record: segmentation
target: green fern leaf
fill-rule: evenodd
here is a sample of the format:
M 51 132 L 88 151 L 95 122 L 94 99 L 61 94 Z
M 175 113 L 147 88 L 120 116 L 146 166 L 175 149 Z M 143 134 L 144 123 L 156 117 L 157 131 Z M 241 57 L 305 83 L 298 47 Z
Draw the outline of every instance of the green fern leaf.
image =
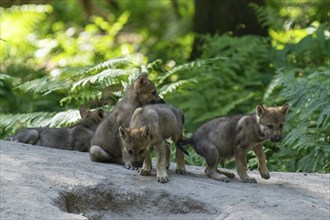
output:
M 198 83 L 197 80 L 193 79 L 188 79 L 190 80 L 182 80 L 172 83 L 168 84 L 164 86 L 159 89 L 159 93 L 162 97 L 163 96 L 167 94 L 171 93 L 178 90 L 180 88 L 184 86 L 192 85 Z
M 76 82 L 72 85 L 71 91 L 74 91 L 80 86 L 84 87 L 85 86 L 88 84 L 94 84 L 100 82 L 104 82 L 106 79 L 106 83 L 109 87 L 109 85 L 118 84 L 120 80 L 120 79 L 117 77 L 126 75 L 129 73 L 125 70 L 117 69 L 107 69 L 97 74 L 93 75 L 89 77 L 84 78 Z
M 44 78 L 37 79 L 30 81 L 24 83 L 16 87 L 15 89 L 20 89 L 26 92 L 39 93 L 44 94 L 42 95 L 47 95 L 54 91 L 60 90 L 64 90 L 69 88 L 70 84 L 68 82 L 64 81 L 52 81 L 47 78 L 49 77 L 42 77 Z

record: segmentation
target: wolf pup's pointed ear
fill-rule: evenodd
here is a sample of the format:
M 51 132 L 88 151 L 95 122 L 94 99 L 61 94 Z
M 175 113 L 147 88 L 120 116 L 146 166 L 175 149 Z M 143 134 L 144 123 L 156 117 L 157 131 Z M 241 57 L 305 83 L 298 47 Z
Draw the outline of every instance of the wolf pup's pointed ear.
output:
M 97 122 L 101 122 L 104 116 L 104 111 L 101 109 L 96 110 L 97 112 L 95 113 L 97 113 L 95 117 L 95 121 Z
M 135 90 L 139 91 L 141 87 L 146 86 L 144 85 L 148 84 L 148 75 L 145 73 L 141 73 L 143 74 L 140 74 L 136 80 L 134 82 L 134 86 Z
M 143 126 L 145 127 L 140 128 L 140 131 L 142 131 L 142 136 L 146 137 L 147 139 L 149 136 L 149 127 L 147 126 Z
M 123 139 L 125 140 L 127 138 L 128 134 L 128 130 L 122 126 L 120 126 L 119 129 L 120 134 Z
M 281 110 L 280 110 L 283 115 L 287 115 L 289 109 L 289 105 L 287 102 L 286 104 L 282 106 Z
M 88 108 L 84 105 L 82 104 L 79 109 L 80 115 L 82 119 L 86 118 L 89 114 L 90 112 Z
M 256 112 L 258 116 L 260 116 L 265 115 L 267 111 L 264 107 L 263 105 L 259 104 L 256 106 Z
M 138 78 L 138 79 L 140 85 L 144 85 L 147 84 L 148 80 L 148 75 L 146 73 L 142 73 Z

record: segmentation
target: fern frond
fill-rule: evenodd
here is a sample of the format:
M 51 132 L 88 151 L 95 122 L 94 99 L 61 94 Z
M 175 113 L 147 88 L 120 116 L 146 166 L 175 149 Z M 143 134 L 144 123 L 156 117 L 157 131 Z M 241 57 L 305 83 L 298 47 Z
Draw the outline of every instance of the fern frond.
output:
M 0 114 L 0 128 L 2 128 L 5 130 L 9 129 L 16 130 L 25 127 L 36 127 L 34 126 L 39 124 L 37 122 L 35 125 L 34 121 L 42 121 L 52 115 L 51 113 L 41 112 L 37 112 L 33 113 L 29 113 L 13 114 Z
M 4 84 L 4 82 L 8 81 L 12 81 L 16 78 L 9 76 L 10 75 L 0 73 L 0 86 L 3 86 Z
M 167 94 L 172 93 L 174 91 L 178 91 L 180 87 L 186 86 L 193 85 L 198 83 L 198 81 L 194 79 L 190 79 L 188 80 L 180 80 L 176 82 L 164 85 L 164 86 L 159 89 L 159 93 L 162 97 L 163 96 Z
M 159 82 L 160 84 L 162 83 L 172 75 L 181 71 L 195 69 L 199 68 L 204 67 L 209 64 L 216 61 L 221 60 L 226 60 L 229 58 L 225 57 L 217 57 L 213 58 L 202 60 L 195 61 L 177 66 L 173 68 L 164 75 L 159 78 Z
M 69 111 L 60 112 L 54 115 L 52 116 L 54 117 L 48 118 L 48 119 L 41 122 L 40 120 L 40 125 L 50 127 L 59 127 L 74 123 L 75 122 L 81 119 L 80 116 L 79 111 L 77 110 L 67 110 Z
M 20 89 L 26 92 L 39 93 L 44 94 L 42 95 L 47 95 L 55 91 L 64 89 L 68 89 L 70 85 L 68 82 L 64 81 L 52 81 L 47 77 L 42 77 L 44 78 L 37 79 L 30 81 L 24 83 L 16 87 L 15 89 Z
M 83 74 L 88 74 L 98 72 L 107 69 L 121 68 L 129 66 L 133 64 L 129 58 L 127 57 L 120 57 L 116 58 L 113 58 L 107 61 L 101 63 L 97 65 L 90 68 L 83 72 Z
M 81 119 L 80 115 L 78 110 L 70 110 L 62 112 L 57 113 L 39 112 L 30 113 L 12 114 L 0 114 L 0 128 L 5 130 L 9 130 L 16 131 L 23 128 L 34 127 L 60 127 L 67 126 L 76 122 Z
M 81 103 L 87 103 L 91 100 L 100 100 L 102 97 L 102 92 L 96 89 L 92 89 L 88 90 L 82 90 L 78 92 L 72 93 L 69 95 L 68 95 L 60 100 L 60 105 L 63 106 L 64 106 L 66 102 L 68 104 L 72 103 L 76 103 L 77 105 Z
M 253 3 L 250 3 L 249 6 L 255 11 L 257 18 L 258 22 L 264 27 L 272 27 L 276 29 L 280 29 L 283 22 L 280 17 L 278 12 L 279 11 L 274 8 L 266 6 L 261 6 L 257 4 Z
M 80 86 L 84 87 L 85 86 L 88 84 L 94 84 L 100 82 L 106 82 L 107 87 L 108 86 L 119 83 L 121 79 L 118 77 L 128 75 L 128 73 L 126 70 L 118 69 L 107 69 L 97 74 L 93 75 L 89 77 L 84 78 L 76 82 L 72 85 L 71 91 L 74 91 Z
M 330 98 L 330 91 L 329 87 L 330 79 L 330 71 L 324 72 L 315 72 L 306 76 L 301 76 L 295 77 L 295 74 L 291 72 L 283 74 L 283 72 L 279 73 L 277 77 L 281 84 L 282 88 L 280 95 L 284 97 L 292 103 L 292 108 L 289 113 L 288 118 L 290 129 L 284 140 L 285 145 L 288 145 L 296 153 L 295 158 L 297 158 L 297 164 L 296 170 L 313 172 L 324 169 L 324 162 L 326 159 L 325 151 L 329 146 L 329 127 L 330 112 L 329 108 Z M 316 160 L 310 158 L 319 158 Z

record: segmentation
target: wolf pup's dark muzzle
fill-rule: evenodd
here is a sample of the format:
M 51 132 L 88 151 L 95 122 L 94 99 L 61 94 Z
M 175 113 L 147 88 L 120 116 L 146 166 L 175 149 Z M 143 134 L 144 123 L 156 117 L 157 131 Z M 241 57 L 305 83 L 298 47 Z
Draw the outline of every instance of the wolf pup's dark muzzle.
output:
M 276 143 L 281 141 L 282 140 L 282 136 L 278 135 L 277 136 L 273 136 L 269 139 L 273 142 Z

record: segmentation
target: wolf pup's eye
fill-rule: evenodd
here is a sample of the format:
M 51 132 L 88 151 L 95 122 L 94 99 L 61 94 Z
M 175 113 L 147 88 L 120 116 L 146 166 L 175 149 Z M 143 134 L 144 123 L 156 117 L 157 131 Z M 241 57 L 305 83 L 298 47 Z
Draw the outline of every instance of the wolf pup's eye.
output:
M 282 130 L 283 127 L 283 124 L 282 122 L 279 126 Z
M 271 124 L 269 124 L 268 123 L 267 128 L 272 129 L 273 129 L 273 125 Z
M 130 154 L 133 154 L 133 151 L 132 150 L 128 150 L 129 155 Z
M 139 152 L 139 154 L 143 154 L 144 150 L 145 149 L 141 149 Z
M 152 91 L 152 95 L 156 96 L 157 94 L 157 92 L 156 91 Z

